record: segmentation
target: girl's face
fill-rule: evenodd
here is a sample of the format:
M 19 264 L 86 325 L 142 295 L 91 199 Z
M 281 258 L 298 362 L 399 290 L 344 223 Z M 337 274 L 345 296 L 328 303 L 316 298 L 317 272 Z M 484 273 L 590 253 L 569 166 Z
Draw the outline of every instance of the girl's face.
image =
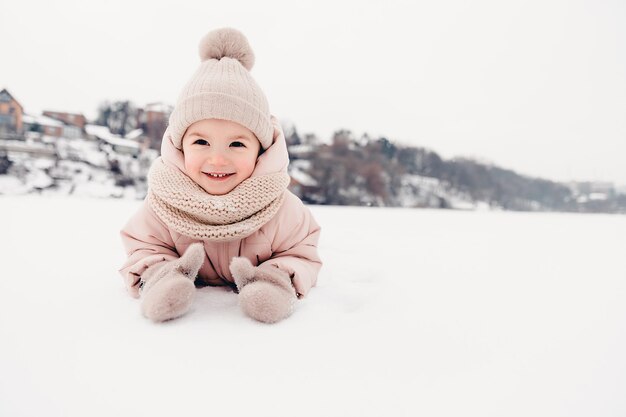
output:
M 255 167 L 260 148 L 260 143 L 252 131 L 237 123 L 230 121 L 218 119 L 206 119 L 191 124 L 183 136 L 182 145 L 186 174 L 208 193 L 214 195 L 225 195 L 251 175 Z

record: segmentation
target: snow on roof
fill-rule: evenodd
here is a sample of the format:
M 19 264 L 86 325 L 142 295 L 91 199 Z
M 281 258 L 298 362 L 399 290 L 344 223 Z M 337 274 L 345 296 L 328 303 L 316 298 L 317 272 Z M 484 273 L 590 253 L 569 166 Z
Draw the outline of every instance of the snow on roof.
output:
M 88 124 L 85 126 L 86 132 L 90 135 L 98 136 L 100 137 L 108 135 L 113 135 L 110 131 L 110 129 L 106 126 Z
M 55 119 L 42 115 L 33 116 L 33 115 L 24 114 L 22 119 L 24 123 L 32 124 L 36 123 L 42 126 L 64 127 L 65 125 L 64 123 Z
M 173 106 L 170 105 L 165 103 L 160 102 L 157 102 L 153 103 L 149 103 L 146 105 L 144 110 L 147 111 L 166 113 L 171 113 L 173 110 Z
M 123 138 L 118 135 L 111 133 L 108 127 L 104 126 L 97 125 L 93 125 L 87 124 L 85 128 L 88 135 L 96 136 L 96 137 L 105 141 L 113 145 L 128 147 L 133 148 L 139 148 L 139 144 L 133 140 Z
M 306 173 L 296 168 L 297 169 L 292 169 L 289 174 L 295 180 L 302 185 L 307 186 L 316 186 L 318 185 L 316 180 Z
M 128 133 L 123 137 L 126 139 L 133 140 L 138 138 L 139 137 L 143 134 L 143 129 L 139 128 L 140 129 L 136 129 Z
M 312 152 L 314 151 L 314 147 L 310 145 L 306 144 L 302 144 L 300 145 L 293 145 L 288 148 L 289 153 L 294 154 L 299 154 Z
M 109 139 L 104 139 L 112 145 L 121 146 L 130 148 L 134 148 L 138 149 L 140 145 L 136 141 L 122 138 L 113 138 Z
M 35 123 L 33 122 L 37 119 L 35 117 L 27 114 L 24 114 L 22 117 L 22 121 L 25 123 Z

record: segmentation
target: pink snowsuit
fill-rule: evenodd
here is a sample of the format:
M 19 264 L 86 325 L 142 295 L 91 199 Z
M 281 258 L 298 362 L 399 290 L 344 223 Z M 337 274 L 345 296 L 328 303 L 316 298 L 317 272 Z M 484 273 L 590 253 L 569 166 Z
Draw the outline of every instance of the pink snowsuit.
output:
M 229 269 L 231 258 L 242 256 L 248 258 L 255 267 L 263 263 L 272 264 L 289 273 L 299 298 L 305 296 L 316 283 L 318 274 L 322 264 L 317 251 L 320 228 L 309 210 L 296 195 L 287 190 L 284 201 L 278 212 L 272 219 L 250 235 L 241 239 L 224 242 L 203 240 L 206 256 L 196 281 L 198 285 L 235 285 Z M 138 298 L 140 277 L 147 268 L 162 262 L 176 259 L 193 243 L 202 241 L 178 233 L 167 226 L 155 213 L 146 199 L 140 208 L 129 220 L 121 231 L 121 236 L 128 258 L 119 271 L 124 279 L 129 293 L 134 297 Z M 284 135 L 280 126 L 276 119 L 272 117 L 274 128 L 273 144 L 258 158 L 252 177 L 278 172 L 286 172 L 289 161 Z M 163 162 L 184 172 L 184 157 L 182 152 L 173 145 L 166 130 L 161 150 Z

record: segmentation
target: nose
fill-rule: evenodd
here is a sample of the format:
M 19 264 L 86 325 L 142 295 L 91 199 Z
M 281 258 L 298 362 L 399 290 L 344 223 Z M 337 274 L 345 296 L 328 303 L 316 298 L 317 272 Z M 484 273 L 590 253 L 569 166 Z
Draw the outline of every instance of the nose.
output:
M 216 149 L 212 149 L 207 156 L 205 163 L 211 166 L 224 166 L 228 164 L 228 160 L 227 158 L 221 150 Z

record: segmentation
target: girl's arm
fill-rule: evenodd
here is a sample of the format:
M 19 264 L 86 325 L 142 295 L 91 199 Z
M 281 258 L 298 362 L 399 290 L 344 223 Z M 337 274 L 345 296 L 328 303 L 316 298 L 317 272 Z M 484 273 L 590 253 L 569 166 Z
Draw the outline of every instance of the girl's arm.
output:
M 128 258 L 119 270 L 125 282 L 128 292 L 136 299 L 139 295 L 139 285 L 140 277 L 146 269 L 162 262 L 176 259 L 180 257 L 176 250 L 172 238 L 166 226 L 161 222 L 150 208 L 148 202 L 144 201 L 141 207 L 129 220 L 120 233 L 123 244 Z
M 285 202 L 288 208 L 280 211 L 277 220 L 276 232 L 272 240 L 272 257 L 262 264 L 267 265 L 272 265 L 284 271 L 288 272 L 299 297 L 304 297 L 312 287 L 316 284 L 319 271 L 322 265 L 317 249 L 321 229 L 309 210 L 296 196 L 289 194 Z

